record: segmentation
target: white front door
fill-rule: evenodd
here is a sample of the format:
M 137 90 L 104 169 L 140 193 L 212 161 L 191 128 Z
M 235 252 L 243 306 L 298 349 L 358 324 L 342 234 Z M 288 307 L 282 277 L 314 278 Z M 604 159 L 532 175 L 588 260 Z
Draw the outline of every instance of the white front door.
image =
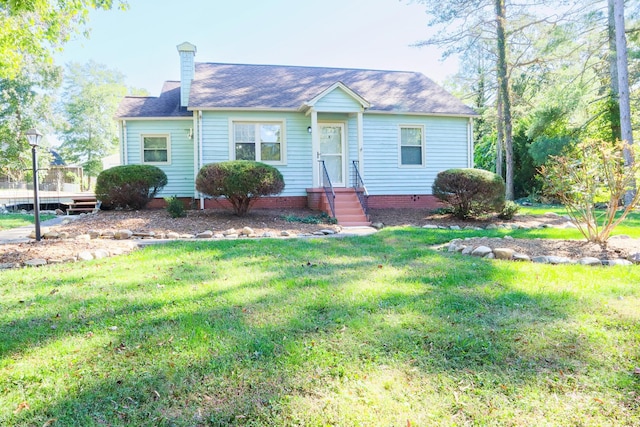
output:
M 345 160 L 345 149 L 344 124 L 340 123 L 318 123 L 320 146 L 320 154 L 319 159 L 324 161 L 331 182 L 334 187 L 345 187 L 346 183 Z M 320 167 L 320 182 L 323 183 L 323 171 Z

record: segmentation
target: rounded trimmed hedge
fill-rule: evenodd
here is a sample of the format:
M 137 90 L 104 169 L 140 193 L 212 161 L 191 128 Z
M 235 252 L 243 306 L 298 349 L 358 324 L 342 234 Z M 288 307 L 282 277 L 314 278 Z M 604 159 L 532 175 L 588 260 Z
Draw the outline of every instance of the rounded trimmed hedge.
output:
M 432 186 L 433 195 L 443 202 L 452 207 L 454 216 L 461 219 L 476 217 L 492 212 L 499 212 L 503 209 L 505 202 L 505 183 L 501 176 L 486 170 L 469 168 L 462 169 L 451 169 L 439 172 Z
M 155 166 L 147 165 L 124 165 L 110 168 L 101 172 L 97 178 L 95 191 L 97 199 L 101 201 L 101 209 L 106 210 L 117 208 L 128 209 L 143 209 L 167 183 L 167 176 L 161 169 Z
M 236 160 L 204 165 L 200 170 L 196 179 L 196 189 L 202 193 L 214 197 L 224 196 L 229 200 L 238 216 L 242 216 L 247 213 L 253 203 L 260 197 L 278 194 L 282 192 L 285 186 L 284 180 L 279 170 L 272 166 L 260 162 L 244 160 Z

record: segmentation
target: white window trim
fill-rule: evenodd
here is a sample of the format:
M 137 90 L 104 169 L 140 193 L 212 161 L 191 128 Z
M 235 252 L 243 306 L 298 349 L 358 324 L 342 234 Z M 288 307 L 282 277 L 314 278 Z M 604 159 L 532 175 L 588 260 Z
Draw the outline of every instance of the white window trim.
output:
M 141 164 L 154 165 L 171 165 L 171 135 L 167 133 L 168 134 L 140 134 L 140 160 Z M 144 152 L 145 151 L 144 144 L 144 139 L 147 137 L 162 137 L 166 138 L 167 142 L 167 162 L 144 162 Z
M 426 145 L 425 126 L 421 124 L 399 124 L 398 127 L 398 167 L 411 169 L 422 168 L 426 168 Z M 403 128 L 417 128 L 421 129 L 421 150 L 421 165 L 406 165 L 402 164 L 402 139 L 401 132 Z
M 234 124 L 239 123 L 259 125 L 262 124 L 277 124 L 281 126 L 281 161 L 267 161 L 259 159 L 261 151 L 258 146 L 256 149 L 256 161 L 271 165 L 287 165 L 287 146 L 286 123 L 285 119 L 262 118 L 258 117 L 256 118 L 230 118 L 228 127 L 229 131 L 229 160 L 236 160 L 235 143 L 235 133 Z

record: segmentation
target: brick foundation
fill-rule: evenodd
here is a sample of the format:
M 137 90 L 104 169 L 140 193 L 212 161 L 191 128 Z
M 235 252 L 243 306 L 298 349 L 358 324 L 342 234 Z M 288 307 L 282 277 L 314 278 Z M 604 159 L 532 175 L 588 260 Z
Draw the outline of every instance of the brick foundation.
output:
M 266 197 L 258 199 L 252 207 L 252 209 L 276 209 L 280 208 L 285 209 L 298 209 L 307 207 L 307 197 L 303 196 L 294 196 L 290 197 Z M 226 208 L 231 208 L 230 203 L 225 199 L 205 199 L 205 209 Z
M 418 209 L 436 209 L 444 206 L 435 196 L 431 195 L 377 195 L 368 197 L 368 207 L 374 209 L 395 208 Z
M 307 189 L 307 196 L 275 197 L 270 197 L 260 198 L 253 207 L 257 209 L 300 209 L 307 208 L 321 211 L 324 207 L 324 189 Z M 432 195 L 377 195 L 368 197 L 368 207 L 374 209 L 395 208 L 418 209 L 436 209 L 444 206 Z M 224 199 L 205 199 L 205 209 L 212 209 L 229 208 L 231 207 L 228 201 Z M 194 199 L 187 197 L 181 197 L 180 199 L 184 204 L 186 209 L 193 208 L 199 208 L 200 204 L 199 199 Z M 161 198 L 155 198 L 148 204 L 147 208 L 152 209 L 162 209 L 166 207 L 166 202 Z

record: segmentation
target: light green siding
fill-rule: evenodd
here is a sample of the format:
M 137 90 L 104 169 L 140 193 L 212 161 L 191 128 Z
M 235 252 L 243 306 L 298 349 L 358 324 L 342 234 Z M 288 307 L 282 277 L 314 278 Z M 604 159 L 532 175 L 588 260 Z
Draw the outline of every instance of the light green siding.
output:
M 194 121 L 189 120 L 132 120 L 126 122 L 126 154 L 127 164 L 142 164 L 141 149 L 141 135 L 150 134 L 166 134 L 170 136 L 171 161 L 168 165 L 160 164 L 155 165 L 165 172 L 169 182 L 157 197 L 163 197 L 176 195 L 180 197 L 194 197 L 194 140 L 189 138 L 189 133 Z
M 368 192 L 372 195 L 432 194 L 431 186 L 438 172 L 446 169 L 468 167 L 468 118 L 382 115 L 364 115 L 364 163 L 362 171 Z M 401 125 L 424 125 L 426 144 L 426 161 L 424 166 L 418 167 L 401 166 L 399 160 L 399 129 Z
M 285 188 L 281 196 L 306 196 L 306 188 L 312 187 L 312 175 L 311 164 L 312 160 L 311 137 L 307 130 L 311 123 L 310 118 L 301 113 L 254 112 L 217 112 L 205 111 L 202 118 L 203 156 L 203 164 L 225 161 L 232 158 L 231 145 L 230 125 L 233 120 L 252 121 L 283 121 L 285 125 L 284 139 L 286 154 L 286 164 L 273 166 L 279 169 L 285 179 Z
M 319 112 L 334 112 L 338 113 L 343 112 L 357 112 L 362 110 L 362 107 L 359 102 L 343 90 L 339 88 L 336 88 L 328 93 L 316 102 L 314 106 L 314 109 Z

